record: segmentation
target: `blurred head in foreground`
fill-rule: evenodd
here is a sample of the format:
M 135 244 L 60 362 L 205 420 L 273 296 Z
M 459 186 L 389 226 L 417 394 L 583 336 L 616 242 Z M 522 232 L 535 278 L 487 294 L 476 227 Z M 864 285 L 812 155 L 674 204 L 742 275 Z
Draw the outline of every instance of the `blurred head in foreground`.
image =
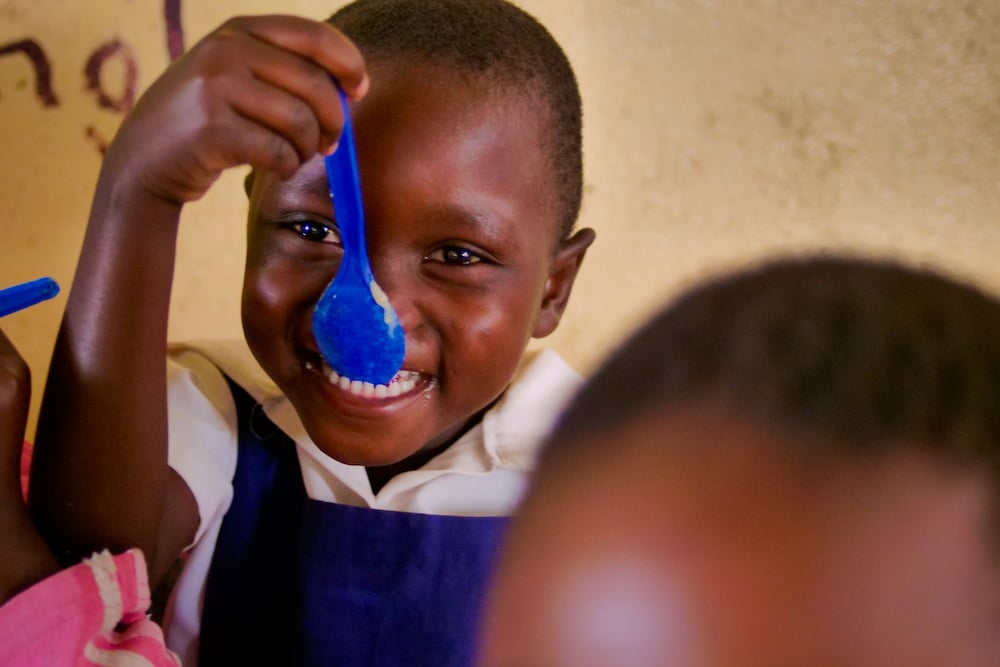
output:
M 1000 485 L 1000 303 L 970 287 L 922 270 L 869 260 L 814 258 L 778 261 L 710 282 L 682 296 L 637 333 L 597 372 L 566 413 L 545 452 L 531 492 L 511 532 L 490 598 L 480 663 L 481 667 L 557 667 L 681 665 L 741 666 L 1000 665 L 1000 566 L 997 492 Z

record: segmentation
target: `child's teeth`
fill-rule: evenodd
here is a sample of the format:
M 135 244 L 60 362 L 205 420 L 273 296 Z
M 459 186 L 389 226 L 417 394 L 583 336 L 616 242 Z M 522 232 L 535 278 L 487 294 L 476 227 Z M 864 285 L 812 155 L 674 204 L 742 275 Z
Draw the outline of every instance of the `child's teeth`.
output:
M 368 398 L 374 397 L 378 398 L 393 397 L 407 393 L 414 389 L 421 374 L 411 371 L 400 370 L 389 383 L 376 385 L 372 383 L 355 380 L 339 375 L 335 370 L 329 368 L 328 379 L 330 383 L 356 395 Z

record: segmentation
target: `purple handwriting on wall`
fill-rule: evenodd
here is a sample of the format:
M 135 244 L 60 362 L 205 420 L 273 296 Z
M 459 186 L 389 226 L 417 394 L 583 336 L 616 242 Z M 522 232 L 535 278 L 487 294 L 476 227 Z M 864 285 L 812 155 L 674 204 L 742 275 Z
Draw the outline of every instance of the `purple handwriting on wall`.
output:
M 124 114 L 131 110 L 134 103 L 138 70 L 134 56 L 131 50 L 126 44 L 115 38 L 97 48 L 86 62 L 84 69 L 88 89 L 95 93 L 99 106 Z M 101 76 L 102 68 L 107 61 L 114 56 L 118 56 L 123 60 L 125 67 L 125 78 L 121 94 L 116 97 L 108 93 L 102 85 Z
M 181 0 L 165 0 L 164 5 L 164 15 L 166 26 L 168 52 L 172 62 L 181 56 L 184 52 L 184 37 L 181 22 Z
M 84 64 L 83 71 L 87 89 L 94 94 L 99 107 L 123 114 L 133 107 L 138 79 L 138 67 L 131 48 L 121 39 L 115 37 L 95 47 Z M 52 65 L 42 45 L 35 39 L 28 38 L 0 45 L 0 58 L 18 54 L 26 56 L 35 76 L 35 93 L 44 108 L 59 107 L 60 101 L 53 88 L 52 77 Z M 184 53 L 184 36 L 181 21 L 181 0 L 164 0 L 163 8 L 166 30 L 166 48 L 171 61 L 175 60 Z M 124 66 L 124 80 L 121 91 L 116 94 L 106 90 L 101 77 L 103 66 L 114 59 L 119 59 Z M 88 125 L 84 131 L 85 136 L 93 142 L 103 155 L 107 143 L 93 125 Z
M 43 48 L 32 38 L 13 42 L 0 47 L 0 57 L 18 53 L 22 53 L 26 56 L 33 67 L 35 75 L 35 87 L 36 93 L 43 105 L 47 107 L 58 106 L 59 102 L 52 88 L 51 71 L 51 64 Z

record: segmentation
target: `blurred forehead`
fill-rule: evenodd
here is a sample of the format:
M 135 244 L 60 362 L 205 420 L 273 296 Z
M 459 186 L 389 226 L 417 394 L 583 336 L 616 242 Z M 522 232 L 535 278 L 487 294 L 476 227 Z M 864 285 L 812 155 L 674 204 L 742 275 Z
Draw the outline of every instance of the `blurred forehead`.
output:
M 754 426 L 692 411 L 650 419 L 602 438 L 606 455 L 589 457 L 563 471 L 546 470 L 515 527 L 496 588 L 487 640 L 506 624 L 509 633 L 516 620 L 523 636 L 498 650 L 521 653 L 486 665 L 682 664 L 686 665 L 919 664 L 930 654 L 946 661 L 926 664 L 961 664 L 986 643 L 995 651 L 998 626 L 996 572 L 983 535 L 993 499 L 985 482 L 906 448 L 882 461 L 817 465 L 785 456 L 788 447 Z M 636 634 L 623 643 L 617 627 L 627 627 Z

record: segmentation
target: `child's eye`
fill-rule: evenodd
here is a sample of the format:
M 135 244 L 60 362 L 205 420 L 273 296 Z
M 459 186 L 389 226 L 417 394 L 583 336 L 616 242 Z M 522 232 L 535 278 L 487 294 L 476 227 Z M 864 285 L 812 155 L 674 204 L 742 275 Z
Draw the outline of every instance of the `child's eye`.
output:
M 341 241 L 339 234 L 335 228 L 329 225 L 315 221 L 304 220 L 286 222 L 283 226 L 293 231 L 307 241 L 340 245 Z
M 426 261 L 440 262 L 448 265 L 467 266 L 478 264 L 485 261 L 483 256 L 467 248 L 460 246 L 445 246 L 431 252 L 426 257 Z

